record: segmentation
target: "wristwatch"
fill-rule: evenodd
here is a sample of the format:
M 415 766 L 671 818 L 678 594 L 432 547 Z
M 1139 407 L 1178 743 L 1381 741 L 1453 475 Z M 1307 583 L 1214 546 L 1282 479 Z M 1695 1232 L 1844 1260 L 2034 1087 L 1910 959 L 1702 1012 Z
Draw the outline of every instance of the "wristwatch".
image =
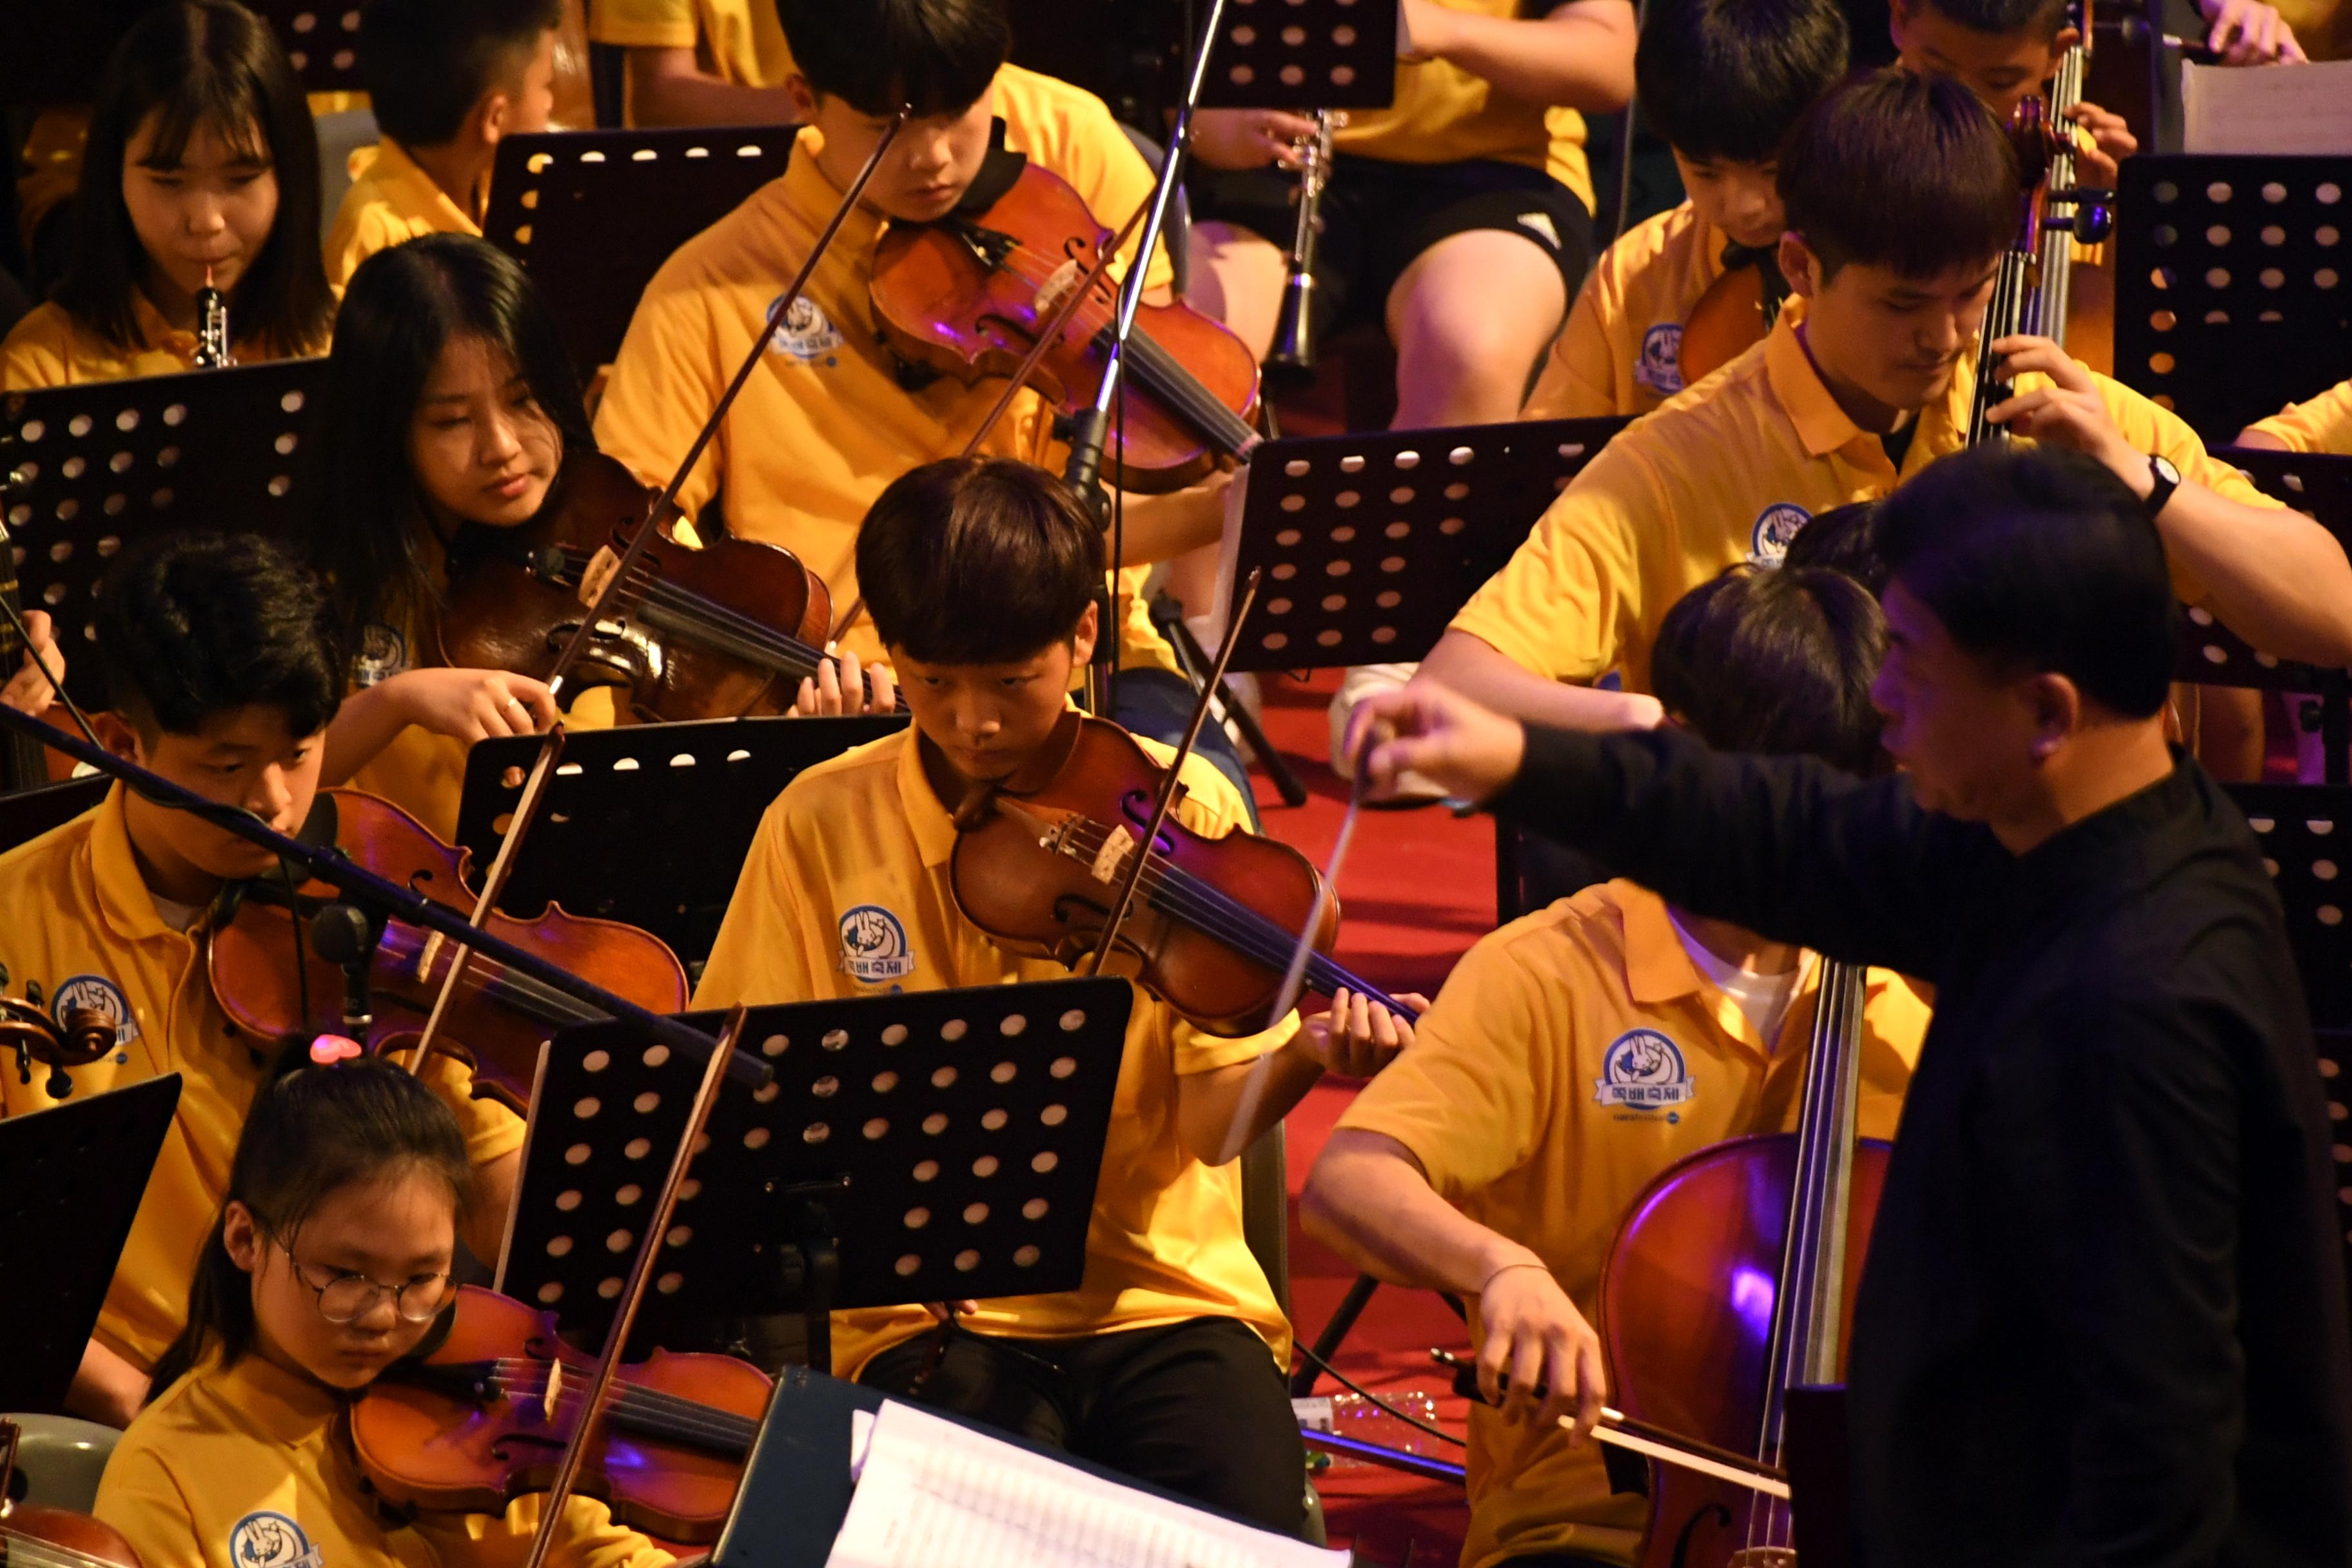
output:
M 2180 473 L 2173 463 L 2160 454 L 2150 454 L 2148 463 L 2153 485 L 2144 503 L 2147 516 L 2152 520 L 2158 517 L 2182 481 Z

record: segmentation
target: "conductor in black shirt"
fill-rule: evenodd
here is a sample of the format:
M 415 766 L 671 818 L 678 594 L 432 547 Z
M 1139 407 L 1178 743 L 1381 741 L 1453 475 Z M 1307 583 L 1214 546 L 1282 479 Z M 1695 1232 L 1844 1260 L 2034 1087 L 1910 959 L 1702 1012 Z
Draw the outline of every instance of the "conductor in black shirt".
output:
M 1889 652 L 1873 694 L 1901 775 L 1866 784 L 1811 760 L 1717 754 L 1676 730 L 1602 737 L 1523 726 L 1423 683 L 1367 700 L 1354 719 L 1375 782 L 1409 769 L 1598 858 L 1680 905 L 1840 957 L 1931 980 L 1939 999 L 1898 1130 L 1854 1314 L 1848 1372 L 1857 1533 L 1869 1568 L 2087 1563 L 2338 1568 L 2352 1563 L 2352 1338 L 2319 1070 L 2277 900 L 2241 813 L 2193 760 L 2168 747 L 2161 724 L 2179 616 L 2147 502 L 2099 462 L 2061 451 L 1980 448 L 1938 462 L 1882 503 Z

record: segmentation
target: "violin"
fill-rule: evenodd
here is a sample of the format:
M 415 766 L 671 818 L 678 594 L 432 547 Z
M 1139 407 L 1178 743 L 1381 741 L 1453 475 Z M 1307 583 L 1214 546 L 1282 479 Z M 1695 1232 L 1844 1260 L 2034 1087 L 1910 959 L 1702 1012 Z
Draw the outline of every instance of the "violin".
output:
M 207 956 L 209 980 L 224 1013 L 235 1026 L 268 1039 L 320 1033 L 364 1033 L 363 1044 L 379 1052 L 413 1044 L 439 992 L 455 949 L 438 935 L 399 921 L 346 934 L 347 952 L 320 952 L 320 937 L 335 928 L 311 918 L 336 902 L 331 889 L 317 882 L 296 889 L 290 906 L 283 885 L 266 878 L 237 885 L 217 909 Z M 520 1111 L 528 1109 L 541 1044 L 558 1027 L 602 1016 L 586 1005 L 477 953 L 469 964 L 447 1026 L 451 1051 L 472 1062 L 478 1093 L 491 1092 Z M 530 921 L 492 912 L 485 928 L 653 1012 L 682 1012 L 688 998 L 685 973 L 670 948 L 649 932 L 620 922 L 572 915 L 552 905 Z M 321 791 L 325 829 L 340 851 L 361 867 L 463 913 L 471 910 L 470 853 L 444 844 L 399 807 L 362 791 Z M 365 954 L 365 1025 L 353 1024 L 354 971 Z M 341 907 L 360 922 L 367 919 L 348 904 Z
M 1683 387 L 1693 386 L 1769 335 L 1790 291 L 1771 247 L 1727 247 L 1726 270 L 1705 290 L 1689 313 L 1679 342 L 1678 355 Z
M 1083 286 L 1094 296 L 1078 304 L 1030 374 L 1029 384 L 1066 416 L 1090 408 L 1105 371 L 1117 310 L 1101 260 L 1110 236 L 1067 182 L 1000 148 L 959 210 L 930 224 L 892 222 L 876 247 L 869 295 L 877 329 L 892 352 L 908 363 L 973 384 L 985 376 L 1013 376 L 1072 289 Z M 1248 419 L 1258 401 L 1258 365 L 1247 346 L 1225 327 L 1181 302 L 1139 305 L 1127 345 L 1125 375 L 1135 395 L 1107 434 L 1105 461 L 1123 489 L 1155 494 L 1182 488 L 1205 476 L 1221 460 L 1240 460 L 1259 439 Z
M 1598 1323 L 1616 1403 L 1633 1426 L 1673 1434 L 1685 1447 L 1751 1458 L 1757 1470 L 1778 1471 L 1783 1463 L 1787 1390 L 1840 1382 L 1853 1301 L 1882 1187 L 1889 1144 L 1854 1137 L 1865 972 L 1857 965 L 1825 960 L 1796 1132 L 1735 1139 L 1691 1155 L 1663 1173 L 1633 1204 L 1603 1266 Z M 1653 1464 L 1649 1519 L 1639 1568 L 1729 1568 L 1794 1563 L 1794 1530 L 1788 1500 L 1683 1463 Z
M 553 1316 L 478 1287 L 465 1287 L 421 1353 L 394 1364 L 352 1404 L 347 1416 L 348 1436 L 362 1473 L 378 1495 L 397 1508 L 501 1514 L 516 1498 L 547 1489 L 577 1424 L 596 1358 L 561 1341 Z M 668 1542 L 706 1545 L 716 1541 L 732 1504 L 772 1390 L 770 1379 L 745 1362 L 716 1354 L 672 1354 L 656 1351 L 646 1362 L 622 1366 L 575 1487 L 608 1503 L 615 1521 Z
M 1106 720 L 1066 712 L 1040 752 L 1010 779 L 976 786 L 954 814 L 959 836 L 950 860 L 950 889 L 961 912 L 1002 948 L 1075 965 L 1097 945 L 1122 876 L 1151 817 L 1165 773 L 1127 731 Z M 1143 867 L 1133 910 L 1115 942 L 1139 983 L 1197 1027 L 1229 1038 L 1265 1029 L 1301 929 L 1315 906 L 1321 879 L 1305 857 L 1286 843 L 1240 831 L 1212 840 L 1185 826 L 1171 813 Z M 1306 971 L 1307 987 L 1326 996 L 1343 987 L 1409 1020 L 1417 1014 L 1330 959 L 1339 915 L 1334 900 L 1324 910 Z
M 9 1501 L 19 1434 L 16 1422 L 0 1418 L 0 1568 L 143 1568 L 137 1552 L 118 1530 L 93 1516 L 57 1507 Z
M 821 579 L 788 550 L 728 535 L 688 547 L 671 531 L 680 513 L 671 507 L 661 519 L 573 676 L 578 684 L 612 686 L 625 693 L 629 716 L 655 722 L 781 713 L 791 710 L 802 679 L 818 672 L 831 613 L 831 595 Z M 620 552 L 661 492 L 638 481 L 619 461 L 592 449 L 567 453 L 546 503 L 534 520 L 514 530 L 467 525 L 449 549 L 449 588 L 439 620 L 437 655 L 450 668 L 499 668 L 545 679 L 588 612 L 579 595 L 583 574 L 602 548 Z

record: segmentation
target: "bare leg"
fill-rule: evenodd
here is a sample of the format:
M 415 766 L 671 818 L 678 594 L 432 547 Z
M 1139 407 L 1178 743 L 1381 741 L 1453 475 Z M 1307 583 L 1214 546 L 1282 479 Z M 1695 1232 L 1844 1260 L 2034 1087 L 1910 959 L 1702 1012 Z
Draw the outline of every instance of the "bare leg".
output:
M 1190 230 L 1189 253 L 1191 268 L 1188 303 L 1223 322 L 1249 345 L 1255 357 L 1262 361 L 1269 351 L 1276 324 L 1286 272 L 1286 253 L 1277 246 L 1251 231 L 1221 222 L 1206 221 L 1194 224 Z
M 1386 301 L 1387 325 L 1398 352 L 1398 411 L 1391 427 L 1402 429 L 1507 421 L 1516 418 L 1529 375 L 1561 325 L 1569 301 L 1559 268 L 1536 240 L 1508 231 L 1490 228 L 1452 235 L 1420 255 L 1402 275 Z

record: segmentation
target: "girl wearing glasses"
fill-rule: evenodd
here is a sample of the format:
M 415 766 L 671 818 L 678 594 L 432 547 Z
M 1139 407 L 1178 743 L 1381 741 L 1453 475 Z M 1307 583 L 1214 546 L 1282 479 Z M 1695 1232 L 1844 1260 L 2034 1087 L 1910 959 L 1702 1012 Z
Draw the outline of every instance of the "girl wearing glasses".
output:
M 406 1523 L 383 1517 L 364 1488 L 341 1428 L 348 1400 L 421 1342 L 449 1299 L 457 1221 L 471 1178 L 465 1145 L 451 1110 L 397 1066 L 368 1058 L 334 1067 L 302 1066 L 258 1094 L 230 1170 L 225 1207 L 197 1261 L 185 1331 L 158 1363 L 152 1398 L 111 1455 L 94 1510 L 131 1540 L 146 1568 L 462 1568 L 520 1563 L 528 1550 L 541 1500 L 523 1498 L 502 1518 L 425 1513 Z M 574 1497 L 552 1560 L 569 1568 L 664 1568 L 672 1559 L 645 1537 L 614 1525 L 602 1503 Z

